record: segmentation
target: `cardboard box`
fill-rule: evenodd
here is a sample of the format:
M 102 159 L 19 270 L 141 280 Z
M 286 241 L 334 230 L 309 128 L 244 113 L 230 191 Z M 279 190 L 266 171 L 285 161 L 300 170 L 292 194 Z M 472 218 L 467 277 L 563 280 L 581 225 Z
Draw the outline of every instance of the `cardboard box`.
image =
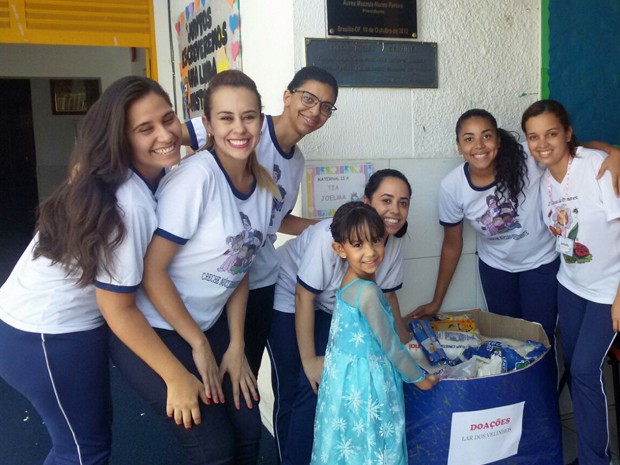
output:
M 530 340 L 542 343 L 548 348 L 550 347 L 548 339 L 541 325 L 521 319 L 512 318 L 476 309 L 454 312 L 449 313 L 454 316 L 461 315 L 467 315 L 475 321 L 479 333 L 484 336 L 491 337 L 505 337 L 520 340 Z
M 421 391 L 413 385 L 405 385 L 406 422 L 409 464 L 422 465 L 481 465 L 489 463 L 511 465 L 521 464 L 562 465 L 561 427 L 558 406 L 556 365 L 553 351 L 548 350 L 542 357 L 528 367 L 514 372 L 481 378 L 443 380 L 430 391 Z M 549 349 L 549 343 L 541 325 L 534 323 L 481 311 L 477 309 L 453 313 L 466 314 L 475 320 L 480 334 L 490 337 L 502 337 L 541 342 Z

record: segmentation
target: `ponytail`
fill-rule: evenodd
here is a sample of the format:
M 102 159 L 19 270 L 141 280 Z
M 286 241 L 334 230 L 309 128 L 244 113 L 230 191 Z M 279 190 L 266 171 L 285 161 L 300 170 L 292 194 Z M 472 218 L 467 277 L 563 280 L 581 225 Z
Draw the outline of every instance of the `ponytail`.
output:
M 502 128 L 497 129 L 500 141 L 500 146 L 496 161 L 496 179 L 497 191 L 500 197 L 512 201 L 516 210 L 518 210 L 519 202 L 519 194 L 524 192 L 527 176 L 526 154 L 522 146 L 513 134 Z

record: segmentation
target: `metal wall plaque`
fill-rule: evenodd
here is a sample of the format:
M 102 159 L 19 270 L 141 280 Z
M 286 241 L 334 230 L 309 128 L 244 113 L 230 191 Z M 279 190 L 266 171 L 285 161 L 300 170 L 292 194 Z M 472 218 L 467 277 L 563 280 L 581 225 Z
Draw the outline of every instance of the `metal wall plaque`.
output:
M 326 0 L 328 20 L 328 35 L 398 38 L 417 38 L 417 19 L 416 0 Z
M 324 68 L 334 75 L 341 87 L 386 87 L 409 88 L 438 88 L 437 61 L 437 44 L 420 42 L 331 39 L 320 39 L 306 38 L 306 63 Z

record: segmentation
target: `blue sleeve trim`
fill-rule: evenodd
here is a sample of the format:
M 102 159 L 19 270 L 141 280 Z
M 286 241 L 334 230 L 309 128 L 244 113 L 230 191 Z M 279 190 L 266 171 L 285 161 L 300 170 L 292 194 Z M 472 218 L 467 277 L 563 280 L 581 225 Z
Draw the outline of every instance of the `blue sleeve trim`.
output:
M 412 382 L 414 383 L 418 383 L 422 381 L 426 378 L 426 374 L 421 374 L 423 375 Z
M 154 235 L 157 235 L 163 238 L 180 245 L 185 245 L 188 241 L 188 239 L 185 239 L 172 234 L 160 228 L 157 228 L 154 233 Z
M 402 288 L 402 283 L 393 288 L 387 289 L 382 289 L 382 291 L 384 294 L 387 293 L 394 292 Z
M 106 283 L 103 283 L 99 281 L 95 281 L 95 287 L 100 289 L 117 293 L 126 294 L 135 293 L 138 289 L 140 285 L 130 286 L 123 286 Z
M 444 222 L 440 220 L 439 222 L 441 226 L 448 227 L 454 227 L 459 225 L 464 221 L 462 220 L 461 220 L 455 223 L 452 223 Z
M 191 120 L 185 122 L 185 125 L 188 131 L 191 140 L 191 144 L 190 146 L 193 150 L 197 150 L 199 149 L 197 137 L 192 123 Z
M 307 290 L 312 293 L 317 295 L 321 293 L 323 291 L 315 289 L 304 282 L 298 277 L 297 278 L 297 283 L 299 284 Z

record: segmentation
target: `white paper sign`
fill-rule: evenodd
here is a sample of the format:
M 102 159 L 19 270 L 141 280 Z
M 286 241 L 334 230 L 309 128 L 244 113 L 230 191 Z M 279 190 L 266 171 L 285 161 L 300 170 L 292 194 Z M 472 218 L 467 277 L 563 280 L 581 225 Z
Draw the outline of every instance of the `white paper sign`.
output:
M 482 465 L 500 460 L 515 455 L 517 452 L 522 433 L 523 410 L 525 401 L 511 405 L 483 410 L 464 412 L 456 412 L 452 414 L 450 445 L 447 465 Z
M 310 165 L 306 167 L 306 179 L 305 202 L 303 214 L 308 218 L 326 218 L 333 217 L 336 209 L 344 203 L 356 200 L 361 202 L 366 184 L 373 171 L 373 165 L 369 163 L 344 163 L 336 165 Z

